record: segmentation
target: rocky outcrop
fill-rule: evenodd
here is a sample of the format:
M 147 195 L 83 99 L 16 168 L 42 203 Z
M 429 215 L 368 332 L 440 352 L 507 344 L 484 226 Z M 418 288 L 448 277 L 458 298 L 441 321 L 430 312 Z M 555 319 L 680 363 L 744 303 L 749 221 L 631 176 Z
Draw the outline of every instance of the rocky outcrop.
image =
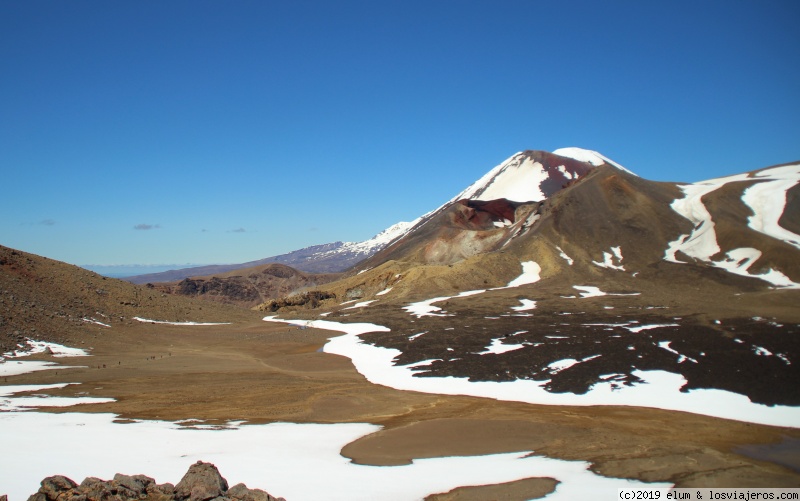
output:
M 93 477 L 86 478 L 80 485 L 65 476 L 59 475 L 48 477 L 44 479 L 38 492 L 29 497 L 28 501 L 132 501 L 136 500 L 161 501 L 206 501 L 210 500 L 221 501 L 285 501 L 284 498 L 276 498 L 261 489 L 250 489 L 241 483 L 229 488 L 227 481 L 213 464 L 199 461 L 192 465 L 177 485 L 167 483 L 158 485 L 154 479 L 143 475 L 130 475 L 116 474 L 113 480 L 106 481 Z M 7 496 L 0 496 L 0 501 L 7 501 Z
M 286 296 L 296 291 L 321 285 L 340 277 L 336 274 L 308 274 L 281 264 L 268 264 L 252 268 L 211 276 L 186 278 L 179 282 L 155 284 L 148 284 L 148 286 L 165 293 L 186 296 L 211 301 L 242 306 L 249 308 L 274 298 Z
M 318 307 L 325 301 L 331 299 L 335 299 L 336 295 L 332 293 L 321 291 L 311 291 L 269 301 L 257 306 L 258 311 L 275 312 L 286 309 L 313 309 Z

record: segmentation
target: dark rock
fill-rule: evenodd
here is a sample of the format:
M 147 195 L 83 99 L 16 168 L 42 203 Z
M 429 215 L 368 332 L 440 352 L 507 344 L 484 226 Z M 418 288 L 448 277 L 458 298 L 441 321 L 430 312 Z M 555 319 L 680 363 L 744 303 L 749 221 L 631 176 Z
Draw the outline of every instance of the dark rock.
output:
M 38 492 L 45 495 L 48 500 L 52 501 L 56 501 L 61 494 L 79 486 L 72 480 L 67 477 L 60 475 L 53 476 L 48 477 L 41 481 L 41 486 Z
M 175 487 L 175 498 L 180 501 L 187 499 L 191 501 L 206 501 L 222 495 L 228 490 L 228 483 L 221 475 L 216 467 L 212 464 L 199 461 L 191 466 L 179 483 Z
M 259 489 L 248 489 L 245 484 L 239 483 L 229 489 L 226 494 L 227 497 L 234 501 L 286 501 L 282 498 L 276 498 L 264 491 Z
M 129 475 L 116 474 L 113 479 L 116 484 L 131 490 L 137 494 L 146 494 L 149 487 L 155 484 L 155 479 L 143 475 L 127 476 Z

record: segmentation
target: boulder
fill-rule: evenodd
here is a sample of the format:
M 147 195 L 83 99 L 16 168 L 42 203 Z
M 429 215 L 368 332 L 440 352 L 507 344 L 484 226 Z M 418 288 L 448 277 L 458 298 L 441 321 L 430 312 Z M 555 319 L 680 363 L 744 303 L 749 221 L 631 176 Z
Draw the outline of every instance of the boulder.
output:
M 137 497 L 140 494 L 147 494 L 148 488 L 156 483 L 154 479 L 143 475 L 138 475 L 130 476 L 117 473 L 114 477 L 113 481 L 119 486 L 126 488 L 136 493 Z
M 60 494 L 65 493 L 79 486 L 73 480 L 61 475 L 57 475 L 55 476 L 48 477 L 41 481 L 41 486 L 38 492 L 42 494 L 50 501 L 57 501 Z
M 264 491 L 259 489 L 248 489 L 242 482 L 232 487 L 227 491 L 226 496 L 233 501 L 285 501 L 284 498 L 276 498 Z
M 199 461 L 191 466 L 179 483 L 175 487 L 175 499 L 179 501 L 187 500 L 194 501 L 206 501 L 218 497 L 223 496 L 228 489 L 228 483 L 221 475 L 217 468 L 212 464 Z

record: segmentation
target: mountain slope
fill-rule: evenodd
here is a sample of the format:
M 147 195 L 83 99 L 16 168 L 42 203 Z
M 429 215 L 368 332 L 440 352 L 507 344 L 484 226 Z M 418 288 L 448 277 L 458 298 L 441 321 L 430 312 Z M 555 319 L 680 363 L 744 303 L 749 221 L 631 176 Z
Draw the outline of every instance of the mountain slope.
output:
M 164 295 L 150 288 L 131 284 L 122 280 L 107 278 L 75 266 L 5 247 L 0 246 L 0 354 L 12 349 L 27 338 L 63 343 L 81 344 L 111 326 L 134 323 L 134 317 L 172 321 L 227 322 L 243 318 L 252 318 L 252 313 L 244 309 Z
M 534 178 L 531 191 L 520 191 L 515 183 L 507 183 L 511 191 L 495 190 L 491 196 L 508 195 L 514 199 L 458 199 L 464 195 L 479 197 L 500 182 L 489 175 L 425 217 L 407 233 L 355 269 L 359 272 L 319 289 L 331 298 L 311 310 L 302 307 L 268 308 L 281 314 L 312 318 L 323 312 L 330 321 L 347 316 L 346 322 L 373 322 L 390 329 L 359 336 L 375 346 L 400 350 L 393 363 L 414 368 L 414 377 L 465 377 L 472 381 L 534 381 L 550 393 L 592 394 L 597 388 L 612 392 L 644 385 L 649 373 L 669 373 L 684 379 L 681 391 L 711 389 L 745 395 L 750 401 L 768 405 L 800 405 L 800 391 L 793 382 L 800 379 L 800 289 L 800 255 L 794 233 L 781 222 L 797 220 L 798 164 L 779 166 L 693 185 L 647 181 L 604 160 L 598 165 L 586 164 L 586 173 L 540 200 L 542 182 Z M 494 169 L 495 174 L 508 177 L 514 169 Z M 539 154 L 545 169 L 553 157 Z

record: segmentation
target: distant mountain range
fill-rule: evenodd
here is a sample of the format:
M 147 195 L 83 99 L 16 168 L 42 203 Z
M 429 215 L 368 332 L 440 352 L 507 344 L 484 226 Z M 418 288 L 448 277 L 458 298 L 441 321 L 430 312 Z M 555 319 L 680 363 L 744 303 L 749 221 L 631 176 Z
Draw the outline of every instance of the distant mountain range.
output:
M 193 277 L 216 275 L 274 263 L 286 265 L 307 273 L 335 273 L 344 271 L 381 249 L 408 229 L 413 223 L 400 222 L 384 230 L 370 239 L 362 242 L 336 242 L 311 246 L 283 254 L 249 262 L 237 264 L 196 266 L 132 276 L 121 276 L 126 280 L 136 284 L 171 282 Z

